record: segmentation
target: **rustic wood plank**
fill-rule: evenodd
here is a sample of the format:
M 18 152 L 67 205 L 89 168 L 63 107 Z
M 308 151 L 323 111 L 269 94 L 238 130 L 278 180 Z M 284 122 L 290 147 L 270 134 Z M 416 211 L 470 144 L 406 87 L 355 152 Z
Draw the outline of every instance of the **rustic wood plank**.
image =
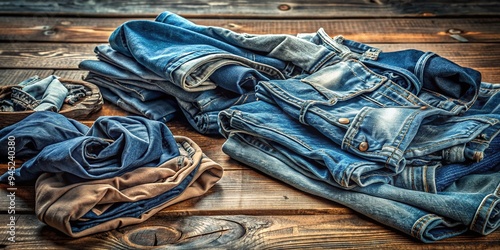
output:
M 86 59 L 95 59 L 95 54 L 92 52 L 96 44 L 72 44 L 60 43 L 54 44 L 14 43 L 0 43 L 0 69 L 12 68 L 17 69 L 77 69 L 80 62 Z
M 28 69 L 0 69 L 0 86 L 3 86 L 17 84 L 22 81 L 30 77 L 37 75 L 41 77 L 42 78 L 44 78 L 52 74 L 53 74 L 54 71 L 49 69 L 34 70 Z
M 401 233 L 387 228 L 367 218 L 354 214 L 332 215 L 307 215 L 261 216 L 238 215 L 220 216 L 174 216 L 158 214 L 143 223 L 85 237 L 73 239 L 42 223 L 35 215 L 16 215 L 15 242 L 9 242 L 7 233 L 3 235 L 1 246 L 7 249 L 72 249 L 78 246 L 85 246 L 85 249 L 127 249 L 150 248 L 189 249 L 303 249 L 311 248 L 318 249 L 337 249 L 341 248 L 370 249 L 380 248 L 385 249 L 493 249 L 500 244 L 500 235 L 498 231 L 486 237 L 479 237 L 471 233 L 429 244 L 425 244 L 412 239 Z M 5 222 L 0 227 L 1 232 L 10 232 Z M 9 215 L 0 215 L 1 221 L 9 221 Z
M 91 43 L 74 44 L 32 43 L 0 43 L 0 69 L 66 69 L 73 70 L 78 69 L 78 65 L 82 60 L 89 59 L 96 59 L 93 50 L 97 44 Z M 451 44 L 441 43 L 397 43 L 395 44 L 373 44 L 373 45 L 386 51 L 393 51 L 405 49 L 417 49 L 425 51 L 432 51 L 460 65 L 473 68 L 484 69 L 488 72 L 495 72 L 500 66 L 500 53 L 491 53 L 498 50 L 498 44 L 494 43 L 455 43 Z M 500 82 L 497 73 L 492 76 L 486 76 L 487 81 Z
M 362 17 L 395 17 L 436 16 L 457 16 L 472 15 L 495 16 L 500 12 L 500 4 L 496 1 L 481 0 L 475 1 L 459 1 L 447 0 L 435 1 L 401 0 L 397 1 L 379 0 L 365 0 L 343 1 L 339 0 L 329 1 L 319 0 L 305 1 L 299 0 L 277 1 L 257 0 L 247 1 L 241 0 L 219 1 L 202 0 L 194 1 L 145 1 L 139 0 L 122 2 L 109 0 L 103 1 L 79 1 L 71 0 L 49 1 L 12 1 L 2 0 L 0 4 L 0 14 L 14 14 L 49 16 L 64 15 L 91 16 L 153 16 L 162 11 L 167 10 L 194 17 L 244 17 L 267 18 L 288 18 L 292 17 L 317 18 Z
M 194 18 L 189 21 L 202 25 L 224 27 L 240 33 L 259 34 L 286 34 L 295 35 L 299 33 L 310 33 L 315 32 L 321 27 L 332 36 L 341 34 L 353 40 L 368 43 L 398 43 L 409 42 L 413 43 L 460 42 L 450 36 L 450 30 L 471 42 L 500 42 L 500 18 L 416 18 L 412 19 L 392 18 L 373 19 L 368 22 L 364 19 L 301 19 L 271 20 L 249 19 L 198 19 Z M 5 16 L 0 18 L 0 26 L 3 30 L 0 34 L 0 41 L 32 41 L 55 42 L 97 42 L 106 43 L 111 32 L 124 22 L 131 20 L 153 20 L 153 18 L 87 18 L 30 16 L 26 17 Z
M 241 214 L 261 215 L 282 214 L 341 214 L 349 213 L 350 209 L 336 203 L 304 193 L 285 184 L 246 167 L 232 160 L 226 155 L 218 154 L 213 157 L 213 149 L 202 146 L 202 151 L 225 168 L 224 176 L 208 193 L 201 197 L 195 198 L 174 205 L 160 212 L 169 215 L 175 216 L 184 215 L 218 215 Z M 15 207 L 16 213 L 34 213 L 35 201 L 35 192 L 33 186 L 15 186 L 16 202 Z M 0 184 L 0 197 L 4 197 L 11 192 L 6 189 L 10 186 L 5 184 Z M 0 199 L 0 207 L 8 209 L 10 201 L 6 199 Z M 1 164 L 0 174 L 7 170 L 6 164 Z M 212 144 L 220 149 L 220 139 Z M 0 213 L 7 213 L 7 210 L 1 209 Z

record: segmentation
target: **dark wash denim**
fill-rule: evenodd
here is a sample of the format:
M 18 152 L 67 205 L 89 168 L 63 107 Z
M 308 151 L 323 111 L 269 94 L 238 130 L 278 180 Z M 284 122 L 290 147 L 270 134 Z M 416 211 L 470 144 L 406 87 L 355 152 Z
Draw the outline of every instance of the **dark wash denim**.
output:
M 27 161 L 20 167 L 15 170 L 14 176 L 17 182 L 34 182 L 40 174 L 47 172 L 52 173 L 66 172 L 75 182 L 92 179 L 100 179 L 113 177 L 140 167 L 156 166 L 170 159 L 179 155 L 179 150 L 171 132 L 164 123 L 154 121 L 141 117 L 113 117 L 103 116 L 98 118 L 92 127 L 79 136 L 80 130 L 66 126 L 77 123 L 59 114 L 51 112 L 38 113 L 37 112 L 20 121 L 16 126 L 26 129 L 12 129 L 8 127 L 7 135 L 19 138 L 22 142 L 41 143 L 45 145 L 37 155 Z M 53 132 L 49 135 L 43 133 L 36 137 L 32 136 L 34 129 Z M 0 176 L 0 181 L 5 182 L 10 173 L 6 173 Z M 40 123 L 38 119 L 41 116 L 52 122 Z M 27 129 L 29 125 L 34 125 L 35 119 L 39 128 Z M 75 135 L 72 139 L 68 135 Z M 44 139 L 48 136 L 52 139 Z
M 42 79 L 37 76 L 32 77 L 27 79 L 11 89 L 11 102 L 2 101 L 2 110 L 7 111 L 25 111 L 29 110 L 40 111 L 51 111 L 58 112 L 61 108 L 68 94 L 68 89 L 59 81 L 57 76 L 52 75 Z
M 0 158 L 2 162 L 7 160 L 9 150 L 7 150 L 9 138 L 15 137 L 15 158 L 27 160 L 35 156 L 47 146 L 71 139 L 85 135 L 88 132 L 89 128 L 75 120 L 67 118 L 60 114 L 48 111 L 39 111 L 34 113 L 17 123 L 8 126 L 0 130 Z M 5 175 L 0 179 L 5 180 Z
M 399 188 L 389 184 L 375 184 L 364 187 L 356 187 L 351 190 L 340 188 L 310 174 L 297 159 L 289 156 L 296 152 L 274 148 L 277 144 L 272 140 L 239 130 L 234 130 L 228 135 L 228 139 L 223 146 L 223 151 L 233 158 L 275 178 L 285 182 L 303 191 L 340 203 L 381 223 L 395 228 L 424 242 L 431 242 L 448 238 L 459 235 L 469 230 L 486 235 L 497 229 L 500 225 L 498 214 L 500 210 L 500 171 L 482 174 L 464 176 L 442 192 L 435 194 L 422 192 Z

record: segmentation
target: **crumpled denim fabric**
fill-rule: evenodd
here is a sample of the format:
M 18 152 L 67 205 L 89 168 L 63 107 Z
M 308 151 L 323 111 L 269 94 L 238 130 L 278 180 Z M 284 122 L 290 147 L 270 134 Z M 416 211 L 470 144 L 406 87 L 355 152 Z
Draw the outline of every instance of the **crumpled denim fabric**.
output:
M 48 111 L 35 112 L 19 122 L 6 127 L 0 130 L 0 159 L 3 161 L 7 159 L 9 137 L 15 139 L 15 154 L 16 158 L 26 160 L 34 157 L 47 146 L 71 139 L 85 135 L 88 132 L 89 128 L 75 120 L 54 112 Z M 0 180 L 5 181 L 5 173 Z
M 275 143 L 275 150 L 293 151 L 295 154 L 288 153 L 284 154 L 293 157 L 290 161 L 297 161 L 312 176 L 332 185 L 349 189 L 358 186 L 366 186 L 381 182 L 390 183 L 392 179 L 401 170 L 391 169 L 383 164 L 365 159 L 341 149 L 339 146 L 316 130 L 307 127 L 281 111 L 279 107 L 263 101 L 257 101 L 250 103 L 236 106 L 219 113 L 219 119 L 221 132 L 226 138 L 233 133 L 246 133 L 264 138 Z M 294 155 L 301 156 L 297 159 Z
M 170 82 L 163 79 L 140 64 L 132 58 L 126 56 L 114 50 L 107 45 L 98 45 L 95 50 L 99 61 L 91 60 L 82 61 L 79 65 L 81 69 L 90 71 L 85 80 L 93 83 L 99 86 L 103 95 L 107 100 L 132 113 L 142 115 L 152 119 L 162 117 L 163 122 L 173 118 L 175 109 L 181 110 L 188 121 L 197 131 L 203 134 L 218 134 L 216 113 L 231 106 L 255 100 L 254 86 L 258 80 L 269 79 L 257 71 L 240 65 L 227 65 L 211 73 L 210 78 L 219 85 L 214 89 L 195 92 L 187 91 Z M 177 105 L 171 103 L 172 98 L 177 101 Z M 128 98 L 120 98 L 120 96 L 126 96 L 129 94 Z M 153 97 L 157 99 L 152 103 Z
M 14 112 L 15 111 L 26 111 L 30 110 L 39 111 L 51 111 L 58 112 L 61 108 L 68 94 L 68 89 L 59 81 L 57 76 L 52 75 L 40 80 L 38 76 L 31 77 L 20 83 L 12 88 L 11 91 L 10 102 L 3 100 L 1 110 Z
M 72 237 L 80 237 L 142 222 L 168 206 L 190 198 L 203 195 L 222 177 L 223 171 L 222 167 L 204 155 L 199 146 L 190 139 L 182 136 L 173 136 L 180 154 L 154 167 L 139 168 L 115 177 L 76 183 L 69 181 L 66 173 L 43 173 L 36 183 L 36 214 L 40 220 Z
M 426 91 L 421 91 L 422 98 L 409 92 L 384 76 L 376 74 L 359 61 L 352 59 L 348 59 L 322 69 L 313 74 L 298 78 L 284 80 L 262 81 L 256 86 L 256 97 L 278 106 L 285 112 L 307 126 L 313 127 L 347 151 L 373 161 L 384 163 L 397 172 L 405 166 L 407 160 L 426 156 L 453 146 L 471 141 L 475 137 L 490 127 L 497 132 L 499 128 L 500 113 L 476 116 L 471 110 L 468 114 L 475 117 L 470 119 L 450 117 L 455 116 L 470 108 L 472 100 L 476 101 L 477 95 L 464 94 L 466 99 L 454 99 L 451 94 L 434 92 L 434 102 Z M 461 92 L 468 93 L 478 93 L 481 85 L 472 81 L 460 88 L 455 87 L 457 92 L 453 94 L 459 96 Z M 473 159 L 475 152 L 467 151 L 463 158 Z M 451 161 L 458 157 L 451 155 L 446 160 Z M 450 89 L 454 84 L 449 81 Z
M 102 116 L 98 118 L 90 129 L 83 135 L 47 145 L 34 157 L 23 163 L 23 165 L 15 170 L 14 176 L 17 182 L 33 182 L 43 173 L 54 173 L 63 172 L 74 181 L 108 178 L 117 176 L 140 167 L 154 167 L 180 154 L 172 134 L 164 123 L 153 121 L 146 118 L 133 116 L 125 117 Z M 42 130 L 53 131 L 53 134 L 44 136 L 57 138 L 59 134 L 65 135 L 67 132 L 66 128 L 53 123 L 39 124 Z M 46 117 L 56 121 L 61 119 L 64 124 L 66 118 L 54 113 L 45 113 Z M 28 124 L 38 116 L 30 115 L 19 123 Z M 9 173 L 5 173 L 0 177 L 0 181 L 6 182 Z M 27 131 L 21 129 L 20 139 Z M 79 132 L 78 129 L 70 132 Z M 42 138 L 42 142 L 47 140 Z
M 102 91 L 111 95 L 115 88 L 121 89 L 128 84 L 153 90 L 160 89 L 178 99 L 179 107 L 191 125 L 199 132 L 205 134 L 219 134 L 214 113 L 230 107 L 255 100 L 254 86 L 261 80 L 285 79 L 303 72 L 313 72 L 337 60 L 338 53 L 329 49 L 301 38 L 288 35 L 256 35 L 241 34 L 222 28 L 197 25 L 173 13 L 163 12 L 153 21 L 140 20 L 127 22 L 121 25 L 110 35 L 109 45 L 99 45 L 94 49 L 99 62 L 83 61 L 79 67 L 96 74 L 86 79 L 112 91 Z M 124 98 L 119 98 L 115 95 L 107 99 L 130 111 L 137 110 L 138 103 L 125 103 Z M 194 98 L 185 92 L 199 92 Z M 153 105 L 145 104 L 142 106 L 152 108 Z
M 337 187 L 313 175 L 301 165 L 300 156 L 293 158 L 294 151 L 275 149 L 276 144 L 273 140 L 236 130 L 229 134 L 227 140 L 223 146 L 223 151 L 235 159 L 301 190 L 342 204 L 379 222 L 399 230 L 424 242 L 431 242 L 448 238 L 462 234 L 469 230 L 485 235 L 497 230 L 500 225 L 498 214 L 500 210 L 500 171 L 464 176 L 440 193 L 434 194 L 399 188 L 389 184 L 379 183 L 363 187 L 355 187 L 350 190 Z
M 255 69 L 273 79 L 284 79 L 302 70 L 313 72 L 334 60 L 337 54 L 333 51 L 300 38 L 288 35 L 258 35 L 240 34 L 224 28 L 197 25 L 175 14 L 168 12 L 163 12 L 153 21 L 140 20 L 127 22 L 118 27 L 110 36 L 109 41 L 112 48 L 127 56 L 135 58 L 138 62 L 167 80 L 185 89 L 200 87 L 204 89 L 213 85 L 205 81 L 212 72 L 224 66 L 231 65 L 241 65 Z M 297 71 L 296 67 L 302 69 Z M 157 32 L 161 30 L 166 32 Z

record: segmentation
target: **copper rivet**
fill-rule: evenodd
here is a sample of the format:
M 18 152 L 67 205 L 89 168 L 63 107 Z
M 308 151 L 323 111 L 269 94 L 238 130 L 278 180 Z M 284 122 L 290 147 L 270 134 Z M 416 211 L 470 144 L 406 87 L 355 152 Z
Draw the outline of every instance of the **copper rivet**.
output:
M 423 106 L 419 108 L 422 110 L 426 110 L 427 108 L 427 106 Z
M 368 143 L 366 142 L 361 142 L 359 146 L 359 150 L 363 152 L 365 152 L 368 148 Z
M 350 120 L 347 118 L 339 118 L 338 121 L 339 123 L 344 124 L 349 124 Z

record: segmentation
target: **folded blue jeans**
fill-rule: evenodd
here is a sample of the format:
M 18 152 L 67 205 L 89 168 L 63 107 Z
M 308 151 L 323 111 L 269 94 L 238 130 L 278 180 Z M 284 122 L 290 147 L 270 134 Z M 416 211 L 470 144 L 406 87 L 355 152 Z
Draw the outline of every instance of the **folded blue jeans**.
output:
M 43 173 L 55 173 L 64 172 L 75 182 L 86 180 L 108 178 L 116 176 L 140 167 L 156 166 L 180 154 L 172 134 L 164 123 L 154 121 L 141 117 L 113 117 L 103 116 L 98 118 L 90 129 L 83 135 L 75 137 L 45 146 L 36 156 L 23 163 L 21 167 L 17 168 L 13 175 L 17 182 L 33 182 Z M 68 133 L 66 129 L 59 126 L 54 126 L 54 122 L 46 124 L 40 124 L 46 131 L 55 131 L 51 136 Z M 54 120 L 64 123 L 68 119 L 55 113 L 46 113 L 46 117 L 50 117 Z M 31 123 L 37 116 L 31 115 L 19 122 L 21 125 Z M 10 135 L 20 138 L 26 136 L 27 131 L 13 130 L 20 133 L 11 133 Z M 0 178 L 2 182 L 7 181 L 9 173 L 5 173 Z M 43 138 L 41 142 L 47 142 Z
M 220 113 L 219 118 L 221 133 L 226 137 L 233 133 L 246 133 L 264 138 L 275 143 L 274 148 L 288 152 L 286 155 L 295 156 L 292 160 L 303 167 L 311 177 L 318 178 L 332 185 L 344 188 L 352 188 L 358 186 L 368 186 L 375 183 L 391 183 L 399 187 L 434 193 L 445 188 L 453 181 L 468 174 L 477 173 L 490 169 L 498 168 L 498 163 L 494 161 L 498 154 L 497 137 L 492 141 L 491 146 L 485 150 L 486 156 L 483 162 L 474 163 L 470 160 L 457 165 L 451 165 L 444 162 L 439 162 L 439 168 L 432 168 L 433 165 L 427 166 L 405 166 L 399 172 L 383 164 L 367 160 L 343 150 L 336 144 L 324 136 L 318 131 L 302 124 L 293 118 L 284 113 L 277 107 L 267 102 L 259 101 L 252 103 L 236 106 Z M 467 167 L 466 171 L 460 170 Z M 463 164 L 469 166 L 464 168 Z
M 257 81 L 268 79 L 255 70 L 238 65 L 229 65 L 223 66 L 211 73 L 210 78 L 216 85 L 215 89 L 208 89 L 197 92 L 187 91 L 170 82 L 163 80 L 131 58 L 124 55 L 104 45 L 100 45 L 96 49 L 98 57 L 101 61 L 85 60 L 80 63 L 79 68 L 90 71 L 86 80 L 99 86 L 105 99 L 132 113 L 142 115 L 154 120 L 162 120 L 167 121 L 173 117 L 168 114 L 173 114 L 175 108 L 181 110 L 191 125 L 199 132 L 203 134 L 218 134 L 217 119 L 211 119 L 212 113 L 216 113 L 231 106 L 255 100 L 254 88 Z M 174 98 L 177 100 L 179 106 L 167 103 Z M 153 101 L 149 99 L 157 98 L 159 92 L 163 96 Z M 166 95 L 173 96 L 169 99 Z
M 111 103 L 116 105 L 129 112 L 137 115 L 141 115 L 155 121 L 168 122 L 174 118 L 178 110 L 177 102 L 173 97 L 158 91 L 143 89 L 136 92 L 134 90 L 137 88 L 129 88 L 123 84 L 97 76 L 90 71 L 85 80 L 98 86 L 104 98 Z M 114 87 L 120 84 L 120 88 Z M 113 81 L 113 85 L 109 83 Z
M 228 140 L 223 144 L 223 151 L 235 159 L 305 192 L 315 195 L 340 203 L 381 223 L 395 228 L 424 242 L 431 242 L 444 239 L 462 234 L 469 229 L 484 235 L 491 233 L 500 226 L 498 215 L 500 211 L 500 171 L 480 175 L 471 175 L 464 177 L 441 193 L 435 194 L 421 192 L 398 188 L 388 184 L 375 184 L 364 187 L 357 187 L 350 190 L 343 189 L 317 178 L 311 177 L 297 162 L 290 159 L 289 152 L 276 150 L 274 141 L 240 131 L 236 131 L 228 136 Z

